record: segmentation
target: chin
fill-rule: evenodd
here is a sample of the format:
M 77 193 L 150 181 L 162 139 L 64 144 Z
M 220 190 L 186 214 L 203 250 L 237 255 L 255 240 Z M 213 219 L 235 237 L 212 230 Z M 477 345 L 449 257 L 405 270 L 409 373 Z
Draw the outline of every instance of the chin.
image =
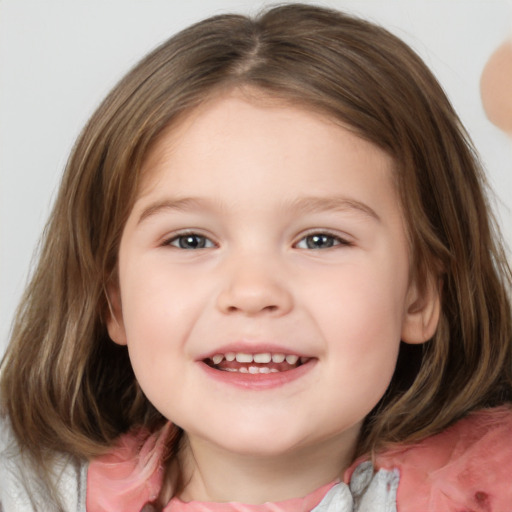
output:
M 306 440 L 308 436 L 306 432 L 301 433 L 295 428 L 290 428 L 289 423 L 279 422 L 280 423 L 269 425 L 262 425 L 233 423 L 228 427 L 225 426 L 218 429 L 219 436 L 212 436 L 213 432 L 211 429 L 208 436 L 211 442 L 216 444 L 223 449 L 231 453 L 245 456 L 264 457 L 277 457 L 283 455 L 290 454 L 307 444 Z M 228 436 L 225 432 L 229 432 Z

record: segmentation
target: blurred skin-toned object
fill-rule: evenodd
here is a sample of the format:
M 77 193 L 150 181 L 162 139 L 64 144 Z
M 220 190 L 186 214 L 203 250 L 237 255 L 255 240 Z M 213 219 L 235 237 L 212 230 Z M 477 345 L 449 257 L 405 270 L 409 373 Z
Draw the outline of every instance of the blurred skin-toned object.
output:
M 512 36 L 494 51 L 489 59 L 482 73 L 480 86 L 483 105 L 488 118 L 494 124 L 510 136 L 512 136 Z

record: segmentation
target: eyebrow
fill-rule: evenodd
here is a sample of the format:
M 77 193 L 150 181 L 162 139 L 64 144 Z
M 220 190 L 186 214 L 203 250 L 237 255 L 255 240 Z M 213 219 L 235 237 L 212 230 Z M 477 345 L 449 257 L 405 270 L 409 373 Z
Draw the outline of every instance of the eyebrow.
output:
M 374 209 L 360 201 L 350 198 L 336 196 L 320 197 L 305 197 L 297 199 L 291 202 L 290 209 L 299 213 L 308 213 L 332 211 L 345 211 L 358 213 L 377 221 L 381 222 L 381 219 Z M 213 205 L 209 199 L 203 198 L 186 197 L 184 198 L 167 198 L 152 203 L 145 208 L 140 215 L 137 223 L 139 224 L 148 218 L 157 214 L 163 211 L 189 211 L 195 209 L 213 209 Z
M 171 211 L 188 211 L 197 208 L 203 208 L 210 201 L 198 198 L 184 197 L 186 198 L 169 198 L 157 201 L 151 204 L 143 210 L 138 220 L 138 224 L 142 223 L 146 219 L 162 211 L 170 210 Z
M 292 207 L 298 211 L 305 213 L 332 211 L 346 211 L 358 213 L 378 221 L 382 220 L 375 210 L 363 202 L 350 198 L 338 196 L 318 197 L 306 197 L 295 200 L 292 204 Z

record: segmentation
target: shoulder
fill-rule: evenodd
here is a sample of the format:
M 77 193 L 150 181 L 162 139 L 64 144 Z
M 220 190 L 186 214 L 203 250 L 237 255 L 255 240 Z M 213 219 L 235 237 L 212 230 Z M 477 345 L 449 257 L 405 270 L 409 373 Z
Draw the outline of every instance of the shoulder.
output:
M 501 407 L 472 413 L 443 432 L 414 445 L 390 450 L 376 456 L 375 463 L 377 469 L 399 469 L 400 479 L 397 496 L 397 504 L 399 512 L 413 512 L 419 510 L 427 512 L 450 512 L 454 510 L 490 511 L 495 512 L 508 511 L 512 502 L 512 485 L 510 484 L 512 472 L 512 407 Z
M 32 512 L 38 510 L 44 510 L 49 512 L 63 509 L 66 512 L 85 512 L 85 486 L 87 465 L 64 457 L 59 457 L 55 461 L 51 478 L 60 498 L 60 503 L 56 502 L 41 476 L 28 457 L 21 453 L 11 429 L 9 423 L 6 419 L 0 419 L 0 511 L 5 512 Z

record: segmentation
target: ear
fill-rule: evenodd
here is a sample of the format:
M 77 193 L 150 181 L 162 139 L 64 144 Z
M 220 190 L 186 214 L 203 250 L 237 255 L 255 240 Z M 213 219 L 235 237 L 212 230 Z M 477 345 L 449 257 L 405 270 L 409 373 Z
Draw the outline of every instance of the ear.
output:
M 123 318 L 120 292 L 119 285 L 111 281 L 106 288 L 106 295 L 108 307 L 106 322 L 107 329 L 110 337 L 116 344 L 123 345 L 127 345 L 127 341 Z
M 435 333 L 439 320 L 440 315 L 441 291 L 442 281 L 432 277 L 428 279 L 424 287 L 420 289 L 416 283 L 412 283 L 409 287 L 401 338 L 403 342 L 411 344 L 420 344 L 429 340 Z

